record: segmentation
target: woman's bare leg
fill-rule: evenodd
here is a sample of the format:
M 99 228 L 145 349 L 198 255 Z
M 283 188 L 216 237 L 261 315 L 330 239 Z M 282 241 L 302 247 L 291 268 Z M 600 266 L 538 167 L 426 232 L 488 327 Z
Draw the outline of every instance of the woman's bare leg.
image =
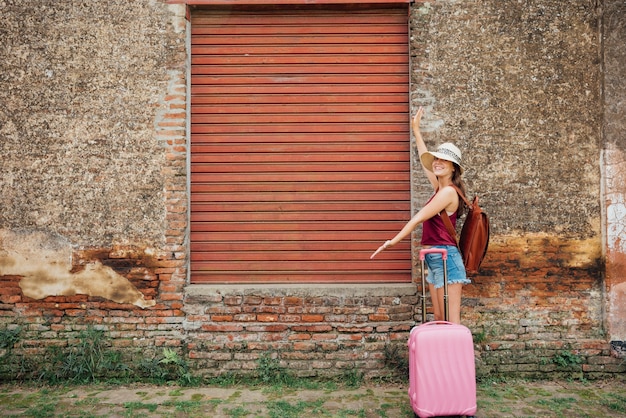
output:
M 461 309 L 461 304 L 462 284 L 461 283 L 448 285 L 448 296 L 449 316 L 448 321 L 454 323 L 461 324 L 461 319 L 460 315 Z M 435 320 L 439 321 L 443 321 L 445 317 L 444 288 L 435 289 L 434 285 L 429 284 L 429 291 L 431 295 Z
M 448 291 L 449 313 L 449 321 L 457 324 L 461 324 L 461 297 L 463 284 L 459 283 L 448 285 Z
M 431 300 L 433 307 L 434 316 L 434 320 L 439 321 L 444 320 L 444 312 L 443 307 L 444 309 L 443 298 L 443 288 L 436 289 L 434 285 L 429 283 L 429 292 L 431 296 Z

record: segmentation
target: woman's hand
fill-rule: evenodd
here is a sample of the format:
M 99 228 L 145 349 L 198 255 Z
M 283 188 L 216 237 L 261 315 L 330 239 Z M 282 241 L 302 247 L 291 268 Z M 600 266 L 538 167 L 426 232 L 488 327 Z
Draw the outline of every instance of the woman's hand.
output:
M 423 116 L 424 111 L 423 107 L 420 106 L 417 110 L 416 114 L 413 117 L 411 121 L 412 127 L 415 130 L 419 130 L 422 116 Z
M 392 246 L 392 244 L 391 240 L 387 240 L 384 244 L 379 247 L 370 257 L 370 259 L 372 259 L 378 254 L 384 250 Z

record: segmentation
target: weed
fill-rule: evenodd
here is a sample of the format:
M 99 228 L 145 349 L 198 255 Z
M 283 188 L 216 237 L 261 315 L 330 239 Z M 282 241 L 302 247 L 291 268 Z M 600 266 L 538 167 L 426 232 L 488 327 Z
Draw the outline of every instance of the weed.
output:
M 208 378 L 206 383 L 210 385 L 214 385 L 220 387 L 230 387 L 238 385 L 243 383 L 243 377 L 231 371 L 225 373 L 215 377 Z
M 127 402 L 123 405 L 131 414 L 138 410 L 144 409 L 147 410 L 152 413 L 156 411 L 158 407 L 158 404 L 151 403 L 133 402 Z
M 553 416 L 567 416 L 563 414 L 565 414 L 566 410 L 570 409 L 576 405 L 576 399 L 569 397 L 565 398 L 554 397 L 547 399 L 541 399 L 537 400 L 537 404 L 548 408 Z
M 268 354 L 263 354 L 258 361 L 257 371 L 259 380 L 264 384 L 281 386 L 284 385 L 289 385 L 293 383 L 294 379 L 292 375 L 284 368 L 280 366 L 278 359 L 272 357 Z
M 35 418 L 47 418 L 54 415 L 54 412 L 57 406 L 53 404 L 43 403 L 39 403 L 28 409 L 24 412 L 24 416 Z
M 21 327 L 17 327 L 12 329 L 6 328 L 0 330 L 0 380 L 4 380 L 5 376 L 7 379 L 23 376 L 28 368 L 28 359 L 21 357 L 16 358 L 13 351 L 14 346 L 20 341 Z
M 578 365 L 582 363 L 582 359 L 579 355 L 575 354 L 568 350 L 564 350 L 554 355 L 552 359 L 553 363 L 560 367 L 566 368 Z
M 356 367 L 351 367 L 343 372 L 343 380 L 346 386 L 350 388 L 359 388 L 362 384 L 364 380 L 364 374 Z
M 77 344 L 66 350 L 53 346 L 46 349 L 46 366 L 40 374 L 40 379 L 52 384 L 57 384 L 63 382 L 84 383 L 97 381 L 103 377 L 127 374 L 130 369 L 121 362 L 121 353 L 108 349 L 103 331 L 90 327 L 79 333 Z
M 385 344 L 383 352 L 384 354 L 384 362 L 385 366 L 393 371 L 398 377 L 402 378 L 406 378 L 408 375 L 408 357 L 406 353 L 401 349 L 399 344 Z
M 238 390 L 234 392 L 229 396 L 228 401 L 230 402 L 238 399 L 241 398 L 241 391 Z
M 366 418 L 366 411 L 363 409 L 358 410 L 348 409 L 344 409 L 346 410 L 342 410 L 338 411 L 337 416 L 339 418 L 349 417 Z
M 385 404 L 381 404 L 379 409 L 376 411 L 379 417 L 382 418 L 388 418 L 387 411 L 395 406 L 387 403 L 383 403 Z
M 176 397 L 183 396 L 184 394 L 184 392 L 179 388 L 171 391 L 170 391 L 168 395 L 171 396 Z
M 94 397 L 87 397 L 83 399 L 76 402 L 75 403 L 74 405 L 79 406 L 94 406 L 98 404 L 100 402 L 98 398 Z
M 172 349 L 166 347 L 163 351 L 164 358 L 159 361 L 160 364 L 171 365 L 174 367 L 177 378 L 176 380 L 183 386 L 187 386 L 193 383 L 194 380 L 192 375 L 190 372 L 189 367 L 185 359 L 178 355 L 178 353 Z
M 163 403 L 163 406 L 174 406 L 175 410 L 187 414 L 200 411 L 203 405 L 203 403 L 199 401 L 195 401 L 168 401 Z
M 479 344 L 485 343 L 487 340 L 487 332 L 484 330 L 480 331 L 473 334 L 473 339 L 474 343 Z
M 28 417 L 37 418 L 45 418 L 53 416 L 57 406 L 58 402 L 58 397 L 52 395 L 46 390 L 42 390 L 33 400 L 33 401 L 25 411 L 23 415 Z
M 188 364 L 185 359 L 174 350 L 167 347 L 163 349 L 163 354 L 161 358 L 144 359 L 140 362 L 138 367 L 141 375 L 157 384 L 162 384 L 174 381 L 178 383 L 182 386 L 189 386 L 198 383 L 198 379 L 194 378 L 191 372 Z
M 14 346 L 20 339 L 19 337 L 22 330 L 21 326 L 16 328 L 12 329 L 7 328 L 0 330 L 0 349 L 4 349 L 11 350 Z
M 250 415 L 251 413 L 247 410 L 241 406 L 237 406 L 236 408 L 230 409 L 225 409 L 224 412 L 228 414 L 228 416 L 235 418 L 244 417 Z
M 609 394 L 605 399 L 601 401 L 601 404 L 605 406 L 611 410 L 618 413 L 626 414 L 626 395 L 616 394 Z
M 324 403 L 324 399 L 319 399 L 313 402 L 299 401 L 293 405 L 286 401 L 282 401 L 268 402 L 267 405 L 269 416 L 272 418 L 298 418 L 304 416 L 320 416 L 324 411 L 322 407 Z

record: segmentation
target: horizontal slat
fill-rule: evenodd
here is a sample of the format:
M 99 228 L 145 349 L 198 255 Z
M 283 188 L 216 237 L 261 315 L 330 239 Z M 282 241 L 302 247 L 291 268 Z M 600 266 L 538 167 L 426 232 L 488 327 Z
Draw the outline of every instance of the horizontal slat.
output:
M 231 124 L 244 123 L 273 124 L 314 123 L 318 122 L 331 123 L 352 123 L 356 124 L 367 123 L 372 124 L 372 120 L 378 118 L 378 115 L 370 113 L 360 113 L 342 114 L 329 112 L 324 114 L 307 114 L 303 113 L 295 114 L 290 113 L 282 114 L 202 114 L 192 115 L 191 122 L 195 124 Z M 386 125 L 393 122 L 403 123 L 407 120 L 407 113 L 384 113 Z
M 349 64 L 335 64 L 333 65 L 325 63 L 316 65 L 309 63 L 285 65 L 254 65 L 257 74 L 293 75 L 314 74 L 393 74 L 402 73 L 403 68 L 403 64 L 377 64 L 359 63 L 359 65 Z M 249 74 L 251 70 L 251 64 L 249 61 L 238 64 L 225 64 L 221 63 L 216 65 L 196 65 L 192 67 L 192 75 L 234 75 Z
M 316 182 L 307 181 L 301 182 L 285 181 L 263 182 L 229 182 L 209 181 L 204 183 L 198 182 L 191 183 L 192 192 L 210 192 L 214 193 L 229 192 L 323 192 L 331 191 L 340 192 L 359 192 L 390 191 L 401 192 L 404 197 L 410 195 L 406 187 L 406 181 L 347 182 Z
M 405 138 L 408 134 L 408 126 L 404 130 L 400 129 L 396 132 L 365 132 L 361 131 L 332 133 L 326 132 L 322 134 L 316 133 L 290 132 L 256 132 L 253 136 L 245 132 L 228 132 L 218 133 L 212 132 L 195 134 L 192 138 L 192 146 L 199 144 L 211 144 L 216 143 L 237 145 L 244 144 L 287 143 L 299 144 L 304 143 L 324 144 L 333 143 L 347 143 L 366 144 L 372 142 L 386 142 L 403 143 L 409 145 Z
M 283 13 L 277 14 L 270 11 L 264 12 L 261 8 L 247 13 L 243 11 L 238 13 L 220 13 L 218 9 L 204 13 L 200 12 L 192 14 L 192 27 L 201 27 L 207 25 L 238 26 L 245 25 L 253 25 L 270 27 L 293 26 L 303 27 L 324 25 L 329 23 L 338 26 L 363 25 L 365 21 L 369 24 L 391 26 L 406 24 L 406 11 L 395 11 L 370 9 L 361 11 L 353 10 L 348 13 L 322 12 L 313 10 L 300 11 L 294 10 L 287 10 Z
M 385 265 L 377 265 L 377 269 L 364 270 L 360 271 L 328 272 L 322 273 L 318 271 L 304 271 L 282 272 L 278 274 L 275 272 L 243 272 L 203 271 L 191 270 L 191 275 L 193 278 L 193 283 L 199 284 L 206 283 L 218 284 L 222 283 L 255 284 L 263 284 L 272 283 L 276 284 L 287 283 L 378 283 L 400 283 L 410 281 L 410 276 L 405 269 L 398 271 L 393 271 L 389 269 L 384 269 Z
M 333 253 L 338 252 L 362 252 L 369 255 L 380 246 L 380 241 L 354 241 L 348 248 L 345 241 L 327 241 L 323 242 L 311 241 L 278 241 L 272 242 L 270 246 L 267 241 L 222 241 L 218 243 L 211 242 L 204 239 L 205 233 L 199 236 L 203 239 L 198 241 L 197 234 L 191 234 L 191 247 L 193 252 L 221 252 L 225 254 L 228 252 L 278 252 L 288 251 L 319 253 L 321 248 L 325 251 Z M 391 253 L 402 253 L 410 250 L 410 243 L 408 239 L 387 250 Z
M 252 5 L 268 6 L 268 0 L 167 0 L 167 3 L 177 4 L 200 5 L 208 5 L 212 6 L 219 5 L 228 7 L 229 11 L 233 6 Z M 306 4 L 307 6 L 316 5 L 338 5 L 353 4 L 349 1 L 343 0 L 271 0 L 271 5 L 291 5 L 291 7 L 297 7 Z M 383 4 L 390 4 L 395 5 L 399 3 L 408 3 L 413 0 L 360 0 L 361 5 L 373 4 L 377 7 L 379 7 Z
M 401 172 L 409 169 L 408 162 L 390 162 L 380 163 L 375 165 L 369 162 L 345 162 L 341 164 L 336 164 L 332 162 L 312 162 L 303 167 L 300 162 L 285 163 L 269 162 L 263 163 L 252 162 L 248 164 L 242 163 L 212 163 L 208 164 L 198 163 L 193 165 L 192 173 L 247 173 L 251 172 L 260 173 L 300 173 L 304 171 L 309 173 L 330 172 L 334 173 L 341 172 L 369 172 L 375 170 L 378 172 Z M 195 180 L 192 175 L 192 182 Z
M 342 123 L 327 123 L 323 122 L 315 123 L 276 123 L 272 124 L 268 123 L 232 124 L 192 124 L 191 133 L 194 134 L 211 133 L 216 134 L 233 134 L 246 133 L 255 135 L 269 133 L 283 134 L 293 133 L 294 135 L 306 133 L 317 134 L 352 133 L 366 134 L 371 133 L 383 134 L 395 132 L 408 134 L 408 127 L 403 124 L 396 123 L 396 124 L 383 122 L 377 123 L 354 123 L 350 122 Z
M 406 159 L 406 154 L 409 150 L 409 144 L 406 142 L 378 142 L 344 143 L 340 142 L 328 143 L 258 143 L 254 144 L 222 143 L 208 143 L 192 144 L 191 149 L 192 154 L 202 155 L 207 154 L 236 154 L 240 153 L 245 154 L 287 153 L 296 155 L 296 153 L 312 153 L 337 154 L 341 155 L 355 153 L 369 153 L 373 152 L 386 153 L 401 153 L 405 161 Z
M 274 55 L 270 54 L 240 55 L 218 55 L 214 54 L 210 55 L 204 55 L 198 54 L 192 56 L 192 65 L 198 65 L 225 66 L 236 65 L 245 66 L 241 69 L 249 69 L 253 66 L 256 66 L 260 72 L 265 72 L 265 66 L 280 65 L 304 65 L 308 64 L 314 67 L 327 66 L 329 70 L 335 70 L 334 66 L 345 71 L 336 71 L 343 74 L 346 71 L 344 65 L 352 65 L 354 73 L 362 73 L 361 68 L 356 68 L 357 66 L 366 65 L 388 65 L 393 67 L 397 64 L 407 63 L 405 54 L 358 54 L 360 55 L 348 54 L 344 55 L 338 54 L 306 54 L 300 53 L 296 55 Z M 199 71 L 192 68 L 192 72 Z
M 266 241 L 270 250 L 272 243 L 290 241 L 317 241 L 323 243 L 326 241 L 339 241 L 348 245 L 353 242 L 358 241 L 374 241 L 378 240 L 383 242 L 389 238 L 387 231 L 367 230 L 361 231 L 353 231 L 348 234 L 342 231 L 294 231 L 286 232 L 282 231 L 278 232 L 243 232 L 233 231 L 226 233 L 219 233 L 199 232 L 193 231 L 192 236 L 192 241 L 207 240 L 217 243 L 223 241 L 229 242 L 234 241 Z M 318 248 L 323 251 L 323 245 Z
M 286 84 L 250 85 L 227 85 L 223 86 L 217 85 L 192 85 L 192 95 L 210 95 L 223 94 L 227 95 L 238 94 L 260 94 L 277 95 L 274 98 L 284 94 L 298 94 L 309 95 L 330 94 L 334 95 L 343 94 L 379 94 L 396 93 L 400 95 L 406 94 L 406 87 L 401 84 L 381 83 L 367 86 L 353 83 L 339 84 L 319 85 Z
M 376 230 L 380 231 L 399 230 L 403 225 L 395 221 L 391 227 L 388 221 L 375 222 L 370 219 L 366 221 L 354 221 L 350 220 L 340 221 L 308 222 L 304 221 L 278 222 L 272 222 L 268 221 L 260 222 L 204 222 L 194 221 L 194 231 L 199 232 L 213 232 L 220 233 L 224 232 L 228 233 L 233 231 L 242 232 L 269 232 L 284 231 L 289 232 L 294 230 L 301 231 L 335 231 L 350 232 L 367 230 L 372 231 Z
M 192 27 L 192 42 L 209 43 L 212 36 L 234 35 L 246 38 L 251 35 L 261 35 L 265 34 L 297 36 L 298 35 L 305 35 L 309 39 L 314 39 L 321 35 L 335 35 L 340 34 L 344 35 L 355 34 L 359 35 L 382 34 L 393 34 L 402 35 L 405 39 L 407 36 L 407 31 L 405 25 L 401 24 L 391 25 L 393 24 L 362 24 L 340 25 L 327 23 L 323 21 L 316 23 L 310 19 L 305 26 L 295 24 L 287 23 L 280 25 L 250 24 L 244 20 L 238 24 L 199 24 L 197 18 Z
M 388 201 L 400 198 L 406 198 L 409 194 L 390 191 L 375 191 L 367 193 L 363 191 L 350 192 L 346 191 L 333 191 L 329 190 L 318 192 L 280 192 L 276 191 L 264 192 L 258 192 L 254 194 L 254 202 L 324 202 L 361 201 L 368 202 L 381 200 L 382 201 Z M 217 202 L 250 202 L 250 193 L 246 192 L 222 192 L 202 193 L 195 190 L 193 202 L 200 202 L 204 201 Z
M 199 200 L 205 195 L 191 196 L 192 211 L 208 212 L 219 211 L 234 211 L 238 212 L 255 211 L 282 211 L 286 212 L 291 211 L 312 211 L 316 210 L 325 211 L 338 211 L 342 210 L 347 211 L 360 210 L 364 208 L 364 204 L 362 201 L 350 202 L 248 202 L 241 202 L 234 207 L 232 203 L 226 202 L 214 202 Z M 377 202 L 373 201 L 366 204 L 369 211 L 410 211 L 410 206 L 407 201 L 395 201 Z
M 241 32 L 238 26 L 232 32 L 224 35 L 213 33 L 208 36 L 192 36 L 191 41 L 192 47 L 207 45 L 214 47 L 230 46 L 232 47 L 244 45 L 245 48 L 263 45 L 275 47 L 281 45 L 297 46 L 304 49 L 308 46 L 315 46 L 320 44 L 329 45 L 349 45 L 352 47 L 359 44 L 376 45 L 386 44 L 389 45 L 401 45 L 405 50 L 407 43 L 407 34 L 390 34 L 386 33 L 378 34 L 319 34 L 313 38 L 310 33 L 304 33 L 297 35 L 286 35 L 276 34 L 272 31 L 266 31 L 259 34 L 251 34 L 247 35 Z
M 286 103 L 284 104 L 270 104 L 253 106 L 243 105 L 213 104 L 215 105 L 192 105 L 192 114 L 197 115 L 208 114 L 225 116 L 231 114 L 235 116 L 240 114 L 245 116 L 258 115 L 272 115 L 277 114 L 284 117 L 287 114 L 312 114 L 320 119 L 320 114 L 324 114 L 325 119 L 331 116 L 326 113 L 339 114 L 336 116 L 349 119 L 355 114 L 364 113 L 368 114 L 373 113 L 380 113 L 399 114 L 404 118 L 398 122 L 405 122 L 408 117 L 408 104 L 404 103 L 378 103 L 356 104 L 351 103 L 345 104 L 300 104 Z
M 191 47 L 192 54 L 205 55 L 232 55 L 249 54 L 260 55 L 273 54 L 337 54 L 369 54 L 367 53 L 380 54 L 386 53 L 393 54 L 408 54 L 408 46 L 404 44 L 378 44 L 372 45 L 366 44 L 348 45 L 326 45 L 322 44 L 318 45 L 310 44 L 307 45 L 290 45 L 286 46 L 278 45 L 248 45 L 244 46 L 220 45 L 196 45 Z
M 276 262 L 289 261 L 321 261 L 332 262 L 355 261 L 362 262 L 369 259 L 370 256 L 377 248 L 376 244 L 371 244 L 371 248 L 361 251 L 274 251 L 272 252 L 264 250 L 258 251 L 211 251 L 203 252 L 193 249 L 191 261 L 198 261 L 205 262 L 220 261 L 227 259 L 234 263 L 242 261 L 272 261 Z M 385 254 L 385 261 L 393 260 L 406 262 L 408 246 L 405 246 L 402 251 L 393 250 L 388 250 Z
M 271 261 L 239 261 L 235 263 L 215 261 L 207 262 L 198 262 L 194 263 L 194 270 L 216 271 L 233 271 L 233 266 L 238 271 L 248 272 L 261 271 L 270 271 L 277 272 L 302 270 L 302 261 L 293 261 L 285 260 L 281 262 Z M 354 261 L 346 260 L 340 260 L 335 262 L 321 261 L 306 261 L 309 270 L 323 273 L 327 271 L 343 271 L 366 270 L 368 264 L 372 264 L 368 257 L 361 260 Z M 392 269 L 397 270 L 410 268 L 410 260 L 385 260 L 386 267 Z
M 298 85 L 307 84 L 320 85 L 355 84 L 359 85 L 370 84 L 383 84 L 388 85 L 408 83 L 408 74 L 330 74 L 332 75 L 320 74 L 301 75 L 287 74 L 267 75 L 249 74 L 247 75 L 235 75 L 231 76 L 225 75 L 195 75 L 191 77 L 191 81 L 192 85 L 199 85 L 208 86 L 212 85 L 227 86 L 248 85 L 285 84 Z
M 204 105 L 221 105 L 225 106 L 232 105 L 283 105 L 287 104 L 304 106 L 309 105 L 319 106 L 332 104 L 337 105 L 358 104 L 356 105 L 377 104 L 408 105 L 401 95 L 394 93 L 386 93 L 372 94 L 368 92 L 363 93 L 343 94 L 285 94 L 281 95 L 273 94 L 232 94 L 228 93 L 211 95 L 207 94 L 199 94 L 191 96 L 192 110 L 195 106 Z
M 379 164 L 383 164 L 391 162 L 404 162 L 407 158 L 400 152 L 382 152 L 378 155 L 368 152 L 354 152 L 349 154 L 315 153 L 250 153 L 246 155 L 236 154 L 203 154 L 193 155 L 191 162 L 195 164 L 209 163 L 213 164 L 226 163 L 236 164 L 243 163 L 265 163 L 270 162 L 271 164 L 288 163 L 310 163 L 331 162 L 338 163 L 369 162 Z M 381 167 L 381 171 L 386 168 Z
M 167 0 L 167 3 L 177 4 L 175 3 L 194 5 L 209 5 L 213 6 L 218 5 L 226 6 L 229 10 L 235 6 L 250 5 L 255 5 L 268 6 L 268 0 Z M 291 5 L 291 7 L 297 7 L 306 4 L 307 6 L 316 5 L 338 5 L 353 4 L 349 1 L 343 0 L 271 0 L 271 5 Z M 360 5 L 374 4 L 376 8 L 380 8 L 382 4 L 389 4 L 396 5 L 399 3 L 408 3 L 413 0 L 360 0 Z
M 323 222 L 332 221 L 372 221 L 373 214 L 368 206 L 368 210 L 352 211 L 331 211 L 297 212 L 275 211 L 271 212 L 249 211 L 245 214 L 245 221 L 250 222 L 265 222 L 269 221 L 276 222 L 284 221 L 288 222 L 295 221 Z M 203 212 L 197 211 L 191 214 L 191 222 L 195 223 L 208 222 L 227 222 L 231 223 L 231 228 L 233 222 L 242 218 L 240 211 L 233 210 L 231 211 L 209 212 Z M 388 221 L 408 220 L 408 211 L 379 210 L 376 214 L 376 222 L 381 223 Z
M 390 181 L 409 181 L 409 173 L 405 171 L 391 172 L 302 172 L 293 172 L 285 174 L 280 172 L 250 173 L 246 172 L 238 173 L 204 173 L 196 171 L 196 167 L 192 167 L 192 183 L 219 182 L 217 181 L 232 182 L 251 182 L 255 181 L 266 182 L 284 182 L 288 181 L 300 183 L 303 182 L 322 182 L 326 183 L 331 187 L 336 182 L 365 181 L 379 181 L 383 182 Z

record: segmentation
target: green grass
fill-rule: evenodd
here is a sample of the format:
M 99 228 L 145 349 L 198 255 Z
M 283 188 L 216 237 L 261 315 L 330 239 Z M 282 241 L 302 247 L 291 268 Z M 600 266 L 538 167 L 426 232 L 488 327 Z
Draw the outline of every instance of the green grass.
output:
M 251 414 L 252 413 L 245 408 L 241 406 L 237 406 L 237 407 L 230 409 L 225 409 L 224 412 L 230 417 L 236 418 L 245 417 Z
M 285 401 L 277 401 L 267 402 L 266 405 L 269 413 L 269 417 L 274 418 L 297 418 L 305 416 L 323 416 L 324 411 L 322 407 L 324 403 L 324 399 L 322 398 L 314 402 L 306 401 L 298 401 L 292 404 L 292 403 Z
M 375 382 L 363 382 L 367 386 L 356 390 L 337 381 L 330 386 L 318 381 L 313 390 L 269 385 L 238 386 L 228 389 L 213 386 L 215 393 L 209 387 L 195 388 L 175 386 L 147 386 L 143 384 L 121 390 L 115 385 L 92 384 L 59 386 L 13 385 L 0 386 L 0 416 L 12 417 L 89 418 L 113 416 L 190 418 L 210 416 L 269 418 L 284 418 L 310 416 L 339 418 L 346 417 L 413 417 L 405 387 L 381 387 Z M 581 382 L 575 381 L 543 382 L 516 380 L 496 380 L 478 385 L 478 416 L 485 418 L 507 416 L 592 417 L 597 418 L 626 416 L 626 384 L 622 382 Z M 116 390 L 115 396 L 107 397 L 108 390 Z M 124 390 L 128 395 L 124 400 Z
M 611 393 L 599 401 L 604 406 L 608 407 L 612 411 L 626 415 L 626 394 Z

